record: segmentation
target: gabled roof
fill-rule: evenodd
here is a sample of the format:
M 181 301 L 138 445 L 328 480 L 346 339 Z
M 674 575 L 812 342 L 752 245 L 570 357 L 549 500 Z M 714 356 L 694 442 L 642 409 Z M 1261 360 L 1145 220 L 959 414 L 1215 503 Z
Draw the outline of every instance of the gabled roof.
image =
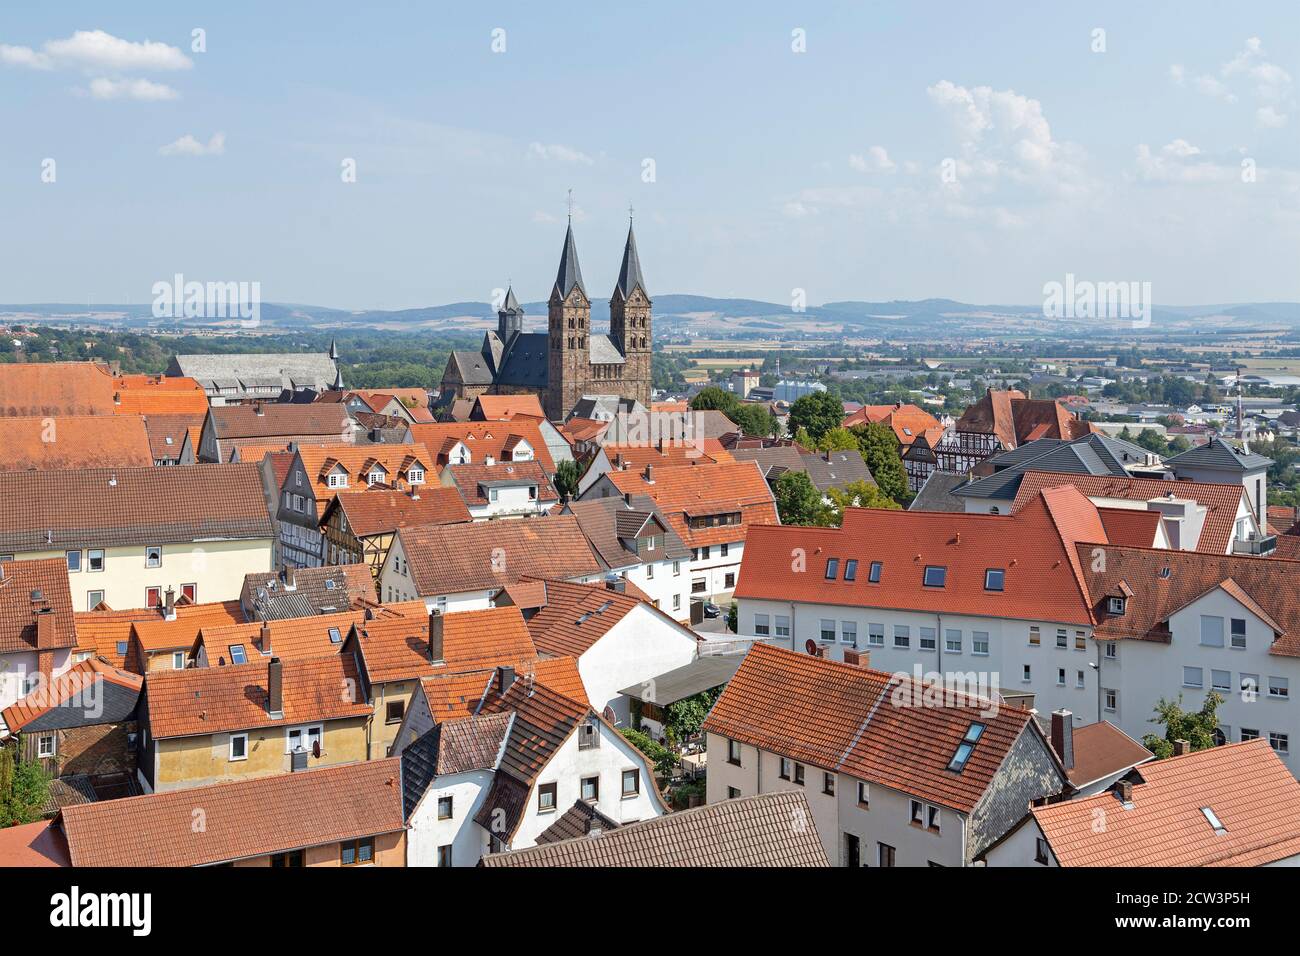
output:
M 434 454 L 436 465 L 447 464 L 446 452 L 458 440 L 471 452 L 471 462 L 483 462 L 488 455 L 499 461 L 506 457 L 503 453 L 504 446 L 512 437 L 519 436 L 528 441 L 536 459 L 550 475 L 555 471 L 555 465 L 539 427 L 538 419 L 517 414 L 507 421 L 480 421 L 423 423 L 411 424 L 410 429 L 414 441 L 424 444 Z
M 1074 728 L 1072 732 L 1073 741 L 1074 765 L 1066 771 L 1071 784 L 1077 788 L 1082 788 L 1090 784 L 1155 759 L 1154 755 L 1138 742 L 1114 725 L 1106 721 L 1098 721 L 1093 723 Z
M 66 867 L 71 865 L 66 841 L 61 831 L 45 819 L 37 822 L 0 829 L 0 867 Z
M 103 467 L 153 466 L 154 458 L 143 418 L 137 415 L 80 415 L 76 416 L 0 417 L 0 471 L 75 469 Z
M 943 471 L 936 469 L 930 473 L 920 490 L 909 505 L 908 511 L 919 511 L 961 513 L 965 511 L 964 503 L 952 493 L 966 482 L 966 475 L 958 473 Z
M 343 489 L 329 487 L 328 477 L 331 471 L 341 468 L 349 475 L 349 487 L 366 488 L 367 465 L 378 464 L 386 473 L 385 484 L 394 485 L 397 480 L 406 481 L 409 468 L 419 466 L 425 471 L 425 481 L 429 482 L 438 468 L 435 458 L 421 441 L 408 444 L 366 444 L 358 445 L 339 443 L 324 445 L 303 445 L 297 449 L 306 474 L 313 484 L 319 517 L 323 517 L 325 509 L 333 498 Z
M 0 417 L 20 416 L 87 415 L 105 416 L 114 414 L 114 388 L 112 374 L 106 366 L 91 362 L 52 362 L 48 363 L 0 363 Z
M 258 468 L 251 464 L 205 464 L 182 466 L 76 470 L 68 472 L 17 472 L 0 474 L 0 550 L 18 553 L 67 547 L 140 545 L 197 544 L 210 540 L 271 538 L 274 534 Z
M 197 417 L 201 422 L 209 406 L 208 399 L 201 385 L 193 378 L 144 375 L 121 375 L 114 379 L 116 414 L 136 414 L 148 416 L 176 416 Z
M 97 724 L 114 723 L 128 719 L 134 713 L 144 678 L 115 667 L 100 658 L 91 658 L 80 662 L 5 709 L 0 715 L 3 726 L 10 734 L 26 731 L 61 729 Z M 91 700 L 100 702 L 100 706 L 92 707 L 86 704 Z
M 1073 488 L 1068 493 L 1040 499 L 1014 516 L 846 508 L 841 528 L 755 526 L 749 530 L 735 597 L 957 613 L 1004 618 L 1054 621 L 1084 625 L 1092 622 L 1090 603 L 1079 574 L 1075 541 L 1107 542 L 1095 508 Z M 946 567 L 945 586 L 938 588 L 924 586 L 924 567 Z M 985 590 L 986 569 L 1003 569 L 1003 591 Z M 794 548 L 807 556 L 806 571 L 790 561 Z M 844 580 L 847 560 L 858 561 L 854 581 Z M 881 563 L 880 583 L 869 582 L 871 562 Z M 824 576 L 828 559 L 838 559 L 833 581 Z
M 1143 547 L 1154 547 L 1163 516 L 1160 512 L 1125 508 L 1098 507 L 1097 511 L 1105 528 L 1107 539 L 1113 544 Z
M 44 627 L 45 649 L 68 648 L 76 645 L 75 623 L 66 562 L 58 558 L 0 562 L 0 654 L 36 651 L 40 642 L 37 635 Z
M 666 518 L 659 513 L 653 499 L 647 495 L 633 495 L 630 507 L 623 497 L 595 498 L 568 502 L 565 511 L 575 517 L 582 531 L 606 568 L 615 569 L 643 563 L 642 556 L 630 550 L 622 543 L 628 536 L 627 516 L 635 516 L 634 521 L 643 525 L 648 524 L 662 534 L 662 541 L 656 551 L 645 556 L 647 561 L 682 560 L 689 558 L 690 552 Z
M 497 421 L 509 420 L 519 413 L 540 418 L 546 417 L 537 394 L 522 393 L 520 394 L 494 395 L 483 394 L 477 397 L 471 416 L 474 420 Z
M 399 758 L 390 758 L 121 799 L 65 808 L 53 824 L 65 833 L 74 866 L 197 866 L 250 858 L 399 831 L 404 827 Z M 193 808 L 204 807 L 204 828 L 193 827 Z
M 327 508 L 321 523 L 327 522 L 335 509 L 341 510 L 346 517 L 351 532 L 359 538 L 392 532 L 403 527 L 451 524 L 471 521 L 471 516 L 457 489 L 426 484 L 413 492 L 387 488 L 373 488 L 365 490 L 340 492 Z
M 328 657 L 282 661 L 282 715 L 274 717 L 268 709 L 268 658 L 241 665 L 150 672 L 145 696 L 151 736 L 158 739 L 307 723 L 325 720 L 367 716 L 373 711 L 359 693 L 356 667 L 350 657 L 336 655 Z
M 829 452 L 824 454 L 805 453 L 800 456 L 805 470 L 816 488 L 823 493 L 832 488 L 843 489 L 854 482 L 864 482 L 872 486 L 877 485 L 859 450 L 854 449 Z
M 495 461 L 490 465 L 480 462 L 462 465 L 450 464 L 444 469 L 467 505 L 480 506 L 489 504 L 487 490 L 494 486 L 521 486 L 529 484 L 536 485 L 538 502 L 552 502 L 560 500 L 542 466 L 539 461 L 507 461 Z
M 495 768 L 513 717 L 509 712 L 441 721 L 429 731 L 403 749 L 401 759 L 404 814 L 408 820 L 436 777 L 478 770 L 491 770 Z
M 956 492 L 959 497 L 989 498 L 1014 498 L 1026 472 L 1030 471 L 1077 474 L 1081 475 L 1129 477 L 1128 466 L 1144 463 L 1147 454 L 1144 450 L 1104 435 L 1091 434 L 1069 441 L 1047 438 L 1035 440 L 989 458 L 980 467 L 996 469 L 993 474 L 976 479 Z M 1131 448 L 1141 453 L 1135 456 Z
M 262 640 L 264 626 L 270 637 L 270 654 L 284 660 L 314 658 L 339 653 L 352 625 L 367 621 L 367 612 L 374 618 L 388 619 L 409 615 L 422 618 L 424 614 L 424 602 L 420 601 L 361 607 L 335 613 L 312 613 L 307 616 L 222 626 L 218 624 L 203 626 L 191 647 L 191 655 L 197 663 L 199 648 L 203 647 L 207 654 L 207 666 L 222 666 L 233 663 L 231 646 L 243 646 L 246 659 L 253 660 L 263 653 Z
M 535 838 L 536 845 L 551 844 L 580 837 L 599 836 L 606 832 L 617 829 L 620 824 L 602 813 L 594 804 L 582 800 L 578 800 Z
M 425 615 L 366 621 L 357 625 L 349 639 L 359 651 L 367 683 L 376 684 L 494 667 L 499 664 L 514 665 L 537 658 L 537 650 L 518 608 L 512 606 L 443 614 L 443 656 L 441 661 L 432 660 L 429 646 L 430 617 Z
M 1243 472 L 1267 467 L 1272 464 L 1272 459 L 1234 446 L 1216 435 L 1204 444 L 1196 446 L 1165 460 L 1169 466 L 1176 469 L 1181 467 L 1209 468 L 1237 472 Z
M 361 601 L 373 602 L 377 600 L 374 578 L 368 566 L 363 564 L 294 569 L 290 580 L 275 571 L 253 572 L 245 575 L 241 593 L 253 620 L 273 620 L 344 611 Z
M 993 434 L 999 439 L 1003 448 L 1014 448 L 1027 441 L 1043 437 L 1068 440 L 1085 435 L 1093 430 L 1092 424 L 1079 419 L 1058 401 L 1047 399 L 1029 399 L 1019 390 L 996 390 L 990 388 L 980 400 L 967 408 L 955 426 L 955 431 Z
M 587 585 L 548 580 L 546 584 L 546 604 L 527 621 L 527 628 L 538 650 L 546 654 L 579 657 L 643 602 L 628 594 L 614 591 L 599 585 Z
M 329 403 L 297 404 L 293 403 L 264 402 L 260 403 L 211 406 L 209 414 L 216 438 L 227 441 L 239 439 L 264 439 L 281 436 L 323 436 L 337 439 L 349 425 L 348 413 L 341 405 Z
M 487 867 L 640 867 L 675 868 L 716 867 L 825 867 L 829 864 L 804 793 L 790 790 L 734 799 L 621 826 L 557 842 L 539 842 L 535 847 L 484 856 L 481 864 Z M 791 820 L 805 821 L 802 827 L 791 826 Z
M 479 590 L 494 590 L 529 575 L 566 578 L 597 574 L 603 569 L 599 559 L 586 540 L 576 519 L 565 514 L 527 519 L 449 526 L 429 526 L 399 529 L 398 534 L 418 595 L 429 596 Z
M 1171 867 L 1208 866 L 1256 866 L 1300 854 L 1300 784 L 1262 738 L 1146 763 L 1139 768 L 1140 781 L 1133 785 L 1130 805 L 1124 806 L 1111 790 L 1086 798 L 1033 808 L 1031 812 L 1061 866 L 1148 866 Z M 1223 826 L 1220 834 L 1203 810 L 1208 809 Z M 1096 826 L 1098 818 L 1104 819 L 1105 827 Z

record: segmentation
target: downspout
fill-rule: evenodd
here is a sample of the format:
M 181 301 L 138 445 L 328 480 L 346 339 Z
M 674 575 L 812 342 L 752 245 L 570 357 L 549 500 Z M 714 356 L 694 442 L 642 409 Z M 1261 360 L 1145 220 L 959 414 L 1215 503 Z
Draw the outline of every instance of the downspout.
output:
M 796 652 L 797 631 L 795 614 L 796 604 L 792 600 L 790 603 L 790 632 L 791 650 Z

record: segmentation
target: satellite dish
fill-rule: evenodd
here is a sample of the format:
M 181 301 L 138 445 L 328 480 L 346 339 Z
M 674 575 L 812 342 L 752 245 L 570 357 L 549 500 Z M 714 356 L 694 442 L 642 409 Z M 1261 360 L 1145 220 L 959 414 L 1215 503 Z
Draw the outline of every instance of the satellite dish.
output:
M 813 656 L 817 656 L 818 652 L 818 644 L 811 638 L 806 641 L 805 648 L 807 653 Z

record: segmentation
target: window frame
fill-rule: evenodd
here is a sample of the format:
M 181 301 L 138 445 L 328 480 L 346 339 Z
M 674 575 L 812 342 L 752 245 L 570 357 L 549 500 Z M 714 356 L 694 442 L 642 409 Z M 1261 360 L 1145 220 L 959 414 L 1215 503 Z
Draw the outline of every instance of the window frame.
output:
M 554 813 L 557 811 L 558 799 L 558 786 L 556 782 L 552 781 L 547 783 L 538 784 L 537 803 L 537 813 L 541 814 Z M 548 794 L 550 798 L 549 806 L 545 805 L 542 798 Z
M 246 761 L 248 758 L 248 732 L 230 734 L 228 740 L 228 762 L 235 762 Z M 236 756 L 235 749 L 235 742 L 238 740 L 242 741 L 242 753 Z

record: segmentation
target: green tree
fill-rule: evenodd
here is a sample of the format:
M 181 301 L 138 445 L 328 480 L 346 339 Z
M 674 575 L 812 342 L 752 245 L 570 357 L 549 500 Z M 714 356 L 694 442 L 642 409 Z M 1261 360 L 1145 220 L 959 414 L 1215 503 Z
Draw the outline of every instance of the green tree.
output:
M 1135 444 L 1147 450 L 1163 456 L 1169 454 L 1169 444 L 1158 431 L 1151 428 L 1143 428 L 1134 440 Z
M 740 404 L 725 413 L 742 431 L 744 435 L 751 437 L 770 437 L 776 433 L 777 419 L 771 413 L 767 406 L 759 404 Z
M 730 417 L 730 412 L 739 405 L 739 400 L 736 395 L 717 386 L 706 386 L 690 400 L 690 408 L 694 410 L 719 410 Z
M 671 732 L 671 739 L 683 740 L 698 733 L 702 724 L 723 689 L 719 686 L 667 705 L 664 709 L 665 725 L 666 730 Z
M 842 523 L 843 512 L 846 507 L 879 508 L 884 509 L 899 510 L 901 506 L 882 492 L 878 487 L 865 481 L 859 481 L 848 484 L 844 489 L 832 488 L 825 493 L 831 502 L 829 509 L 831 516 L 829 523 L 838 527 Z
M 1143 739 L 1144 746 L 1162 760 L 1174 754 L 1174 741 L 1181 739 L 1189 741 L 1192 750 L 1206 749 L 1215 746 L 1214 733 L 1218 726 L 1217 709 L 1224 702 L 1224 698 L 1212 690 L 1206 697 L 1199 711 L 1186 711 L 1182 709 L 1182 695 L 1175 702 L 1161 697 L 1154 708 L 1155 716 L 1149 722 L 1164 725 L 1165 735 L 1146 734 Z
M 867 423 L 853 427 L 852 432 L 856 435 L 861 453 L 881 491 L 898 504 L 905 505 L 912 497 L 908 487 L 906 471 L 899 454 L 899 442 L 892 429 L 883 423 Z
M 787 471 L 778 478 L 774 490 L 774 495 L 782 524 L 812 526 L 830 524 L 830 516 L 821 495 L 805 472 Z
M 567 495 L 571 498 L 576 494 L 580 476 L 577 464 L 571 459 L 565 459 L 558 464 L 553 480 L 557 493 L 563 496 Z
M 858 450 L 859 446 L 857 438 L 850 430 L 842 426 L 837 426 L 823 434 L 817 444 L 817 450 L 824 452 Z
M 0 827 L 5 827 L 36 822 L 42 818 L 44 805 L 48 798 L 49 777 L 38 762 L 20 760 L 17 755 L 21 745 L 20 737 L 14 745 L 0 748 Z
M 805 429 L 815 443 L 827 432 L 841 425 L 844 417 L 843 404 L 839 398 L 827 392 L 813 392 L 799 398 L 791 405 L 788 424 L 789 431 L 793 436 L 800 428 Z

